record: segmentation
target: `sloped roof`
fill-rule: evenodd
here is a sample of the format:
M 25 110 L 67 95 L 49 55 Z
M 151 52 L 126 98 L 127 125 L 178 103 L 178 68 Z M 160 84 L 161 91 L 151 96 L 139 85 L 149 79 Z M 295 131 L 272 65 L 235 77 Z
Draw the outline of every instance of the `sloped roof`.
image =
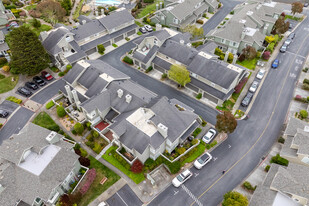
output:
M 184 2 L 178 4 L 172 7 L 174 8 L 169 11 L 178 19 L 181 20 L 190 15 L 192 15 L 196 5 L 201 2 L 201 3 L 204 1 L 200 0 L 184 0 Z
M 80 25 L 77 27 L 71 30 L 71 32 L 75 34 L 74 37 L 75 40 L 78 41 L 79 41 L 94 34 L 105 31 L 106 30 L 104 26 L 101 24 L 99 20 L 95 19 L 88 22 L 86 24 Z
M 48 36 L 42 43 L 44 47 L 48 52 L 49 53 L 53 55 L 59 53 L 61 50 L 57 45 L 58 42 L 66 35 L 71 32 L 68 29 L 61 27 L 55 30 L 50 32 Z
M 119 26 L 127 23 L 133 20 L 134 20 L 133 16 L 130 14 L 128 10 L 124 9 L 124 10 L 112 12 L 110 15 L 103 17 L 100 19 L 99 20 L 104 26 L 107 30 L 110 30 Z

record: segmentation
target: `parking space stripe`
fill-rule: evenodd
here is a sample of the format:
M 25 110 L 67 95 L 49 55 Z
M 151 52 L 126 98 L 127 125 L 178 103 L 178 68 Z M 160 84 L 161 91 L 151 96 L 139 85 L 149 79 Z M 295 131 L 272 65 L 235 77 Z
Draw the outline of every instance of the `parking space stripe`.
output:
M 116 193 L 118 196 L 123 202 L 126 206 L 128 206 L 128 205 L 118 193 L 117 191 Z

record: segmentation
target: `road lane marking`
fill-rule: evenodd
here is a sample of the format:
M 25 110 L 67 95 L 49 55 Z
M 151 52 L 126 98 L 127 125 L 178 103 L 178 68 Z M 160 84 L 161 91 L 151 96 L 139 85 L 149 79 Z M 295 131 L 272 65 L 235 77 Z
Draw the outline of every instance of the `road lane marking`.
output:
M 185 189 L 185 191 L 194 201 L 195 202 L 200 206 L 204 206 L 203 205 L 198 199 L 198 198 L 195 197 L 189 189 L 182 184 L 181 186 L 184 191 Z
M 177 190 L 175 191 L 174 189 L 174 196 L 180 191 Z
M 231 145 L 229 143 L 228 148 L 231 148 Z
M 219 158 L 215 157 L 214 156 L 213 161 L 215 161 Z
M 210 186 L 197 198 L 199 199 L 215 185 L 232 169 L 243 159 L 247 156 L 248 153 L 252 150 L 262 137 L 266 131 L 273 117 L 274 113 L 274 112 L 276 109 L 281 95 L 283 91 L 283 89 L 287 80 L 293 64 L 296 59 L 297 56 L 295 56 L 293 60 L 290 64 L 289 67 L 289 71 L 288 71 L 284 80 L 284 83 L 281 88 L 277 99 L 271 115 L 262 133 L 256 141 L 244 155 L 235 163 L 222 175 Z M 304 45 L 304 43 L 307 39 L 309 36 L 309 34 L 308 33 L 305 39 L 304 37 L 303 43 L 302 41 L 301 45 Z M 299 47 L 298 51 L 296 52 L 298 53 L 302 47 Z M 193 201 L 190 206 L 191 206 L 195 203 Z M 304 58 L 306 59 L 305 56 Z
M 126 206 L 128 206 L 128 205 L 118 193 L 117 191 L 116 193 L 118 196 L 123 202 Z
M 282 54 L 285 55 L 287 53 L 294 55 L 297 55 L 295 56 L 305 59 L 307 58 L 301 55 L 293 53 L 295 52 L 286 51 L 286 52 Z M 295 62 L 298 64 L 300 63 Z M 303 60 L 298 60 L 301 61 Z M 298 61 L 297 59 L 296 61 Z M 300 64 L 302 64 L 301 62 Z
M 196 178 L 199 174 L 200 173 L 194 173 L 194 174 Z

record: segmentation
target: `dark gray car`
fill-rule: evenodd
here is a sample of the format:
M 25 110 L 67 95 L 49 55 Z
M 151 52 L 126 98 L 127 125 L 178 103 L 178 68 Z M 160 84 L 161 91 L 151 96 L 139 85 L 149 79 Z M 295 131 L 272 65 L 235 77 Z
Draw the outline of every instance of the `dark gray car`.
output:
M 243 100 L 242 100 L 241 104 L 243 107 L 247 107 L 250 103 L 252 99 L 253 95 L 254 94 L 250 92 L 249 91 Z
M 1 110 L 0 111 L 0 117 L 3 118 L 7 117 L 9 113 L 7 111 Z

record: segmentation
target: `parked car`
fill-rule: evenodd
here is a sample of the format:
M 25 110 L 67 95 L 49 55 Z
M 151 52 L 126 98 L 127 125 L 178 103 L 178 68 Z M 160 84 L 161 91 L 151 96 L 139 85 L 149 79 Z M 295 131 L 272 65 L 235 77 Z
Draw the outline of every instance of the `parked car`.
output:
M 146 25 L 144 26 L 145 28 L 148 32 L 152 32 L 153 30 L 151 26 L 150 25 Z
M 99 206 L 108 206 L 108 204 L 106 202 L 102 202 L 97 205 Z
M 20 87 L 20 89 L 19 87 L 17 91 L 21 94 L 25 95 L 27 97 L 33 95 L 31 94 L 33 93 L 24 87 Z
M 256 76 L 257 79 L 262 79 L 265 73 L 265 70 L 264 69 L 260 69 Z
M 307 3 L 304 3 L 304 7 L 308 7 L 309 5 L 309 3 L 305 2 Z
M 291 30 L 293 28 L 293 24 L 290 22 L 289 26 L 289 30 Z
M 42 71 L 41 74 L 43 78 L 49 81 L 53 79 L 53 76 L 47 72 L 46 71 Z
M 279 62 L 279 60 L 277 59 L 275 59 L 272 64 L 271 67 L 274 68 L 278 68 Z
M 285 44 L 288 46 L 291 44 L 292 40 L 293 39 L 286 39 L 284 43 Z
M 210 142 L 211 142 L 212 139 L 217 135 L 217 131 L 213 128 L 209 129 L 207 133 L 203 136 L 202 140 L 207 144 Z
M 194 166 L 198 169 L 200 169 L 208 163 L 212 158 L 212 156 L 207 152 L 201 156 L 197 159 L 196 160 L 194 163 Z
M 47 83 L 41 78 L 42 77 L 36 76 L 34 78 L 33 76 L 33 81 L 37 84 L 41 86 L 43 86 Z
M 145 27 L 141 27 L 140 26 L 139 31 L 144 34 L 148 32 L 147 31 Z
M 251 88 L 250 86 L 249 91 L 253 93 L 257 90 L 259 83 L 260 82 L 255 81 L 251 84 Z
M 14 28 L 18 28 L 19 26 L 17 22 L 13 21 L 14 22 L 10 22 L 10 23 L 6 25 L 7 30 L 11 31 L 13 27 Z
M 181 185 L 190 178 L 193 174 L 189 169 L 187 169 L 173 179 L 172 183 L 175 187 L 179 187 Z
M 247 94 L 242 101 L 241 104 L 243 107 L 247 107 L 250 103 L 252 99 L 253 95 L 253 93 L 249 92 Z
M 282 53 L 285 53 L 287 49 L 288 44 L 287 46 L 287 44 L 283 44 L 280 49 L 281 54 Z
M 293 40 L 295 37 L 295 33 L 294 32 L 290 33 L 290 35 L 288 36 L 288 40 L 289 39 Z
M 3 118 L 7 117 L 9 113 L 7 111 L 1 110 L 0 111 L 0 117 Z
M 26 87 L 34 90 L 38 89 L 38 86 L 33 82 L 26 82 L 25 85 Z

